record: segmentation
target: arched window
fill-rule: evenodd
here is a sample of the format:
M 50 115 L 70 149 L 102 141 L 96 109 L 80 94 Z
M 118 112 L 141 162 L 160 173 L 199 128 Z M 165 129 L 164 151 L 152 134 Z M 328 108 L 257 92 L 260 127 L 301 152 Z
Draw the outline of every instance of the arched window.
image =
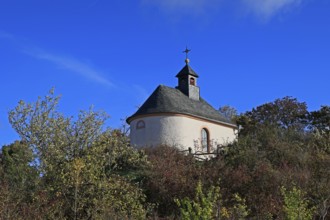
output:
M 209 133 L 207 129 L 205 128 L 203 128 L 201 132 L 201 143 L 203 152 L 208 152 L 210 151 L 209 144 Z
M 190 79 L 190 85 L 195 85 L 195 80 L 192 76 Z
M 140 129 L 145 128 L 145 122 L 143 120 L 139 120 L 136 125 L 136 129 Z

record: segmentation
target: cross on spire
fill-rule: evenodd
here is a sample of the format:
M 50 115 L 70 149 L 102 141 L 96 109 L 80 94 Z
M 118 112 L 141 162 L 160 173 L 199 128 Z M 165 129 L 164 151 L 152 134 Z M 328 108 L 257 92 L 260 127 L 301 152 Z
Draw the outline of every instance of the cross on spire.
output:
M 191 50 L 187 48 L 187 47 L 186 45 L 186 49 L 182 52 L 187 54 L 186 55 L 185 64 L 186 62 L 187 66 L 190 61 L 188 58 L 188 54 Z

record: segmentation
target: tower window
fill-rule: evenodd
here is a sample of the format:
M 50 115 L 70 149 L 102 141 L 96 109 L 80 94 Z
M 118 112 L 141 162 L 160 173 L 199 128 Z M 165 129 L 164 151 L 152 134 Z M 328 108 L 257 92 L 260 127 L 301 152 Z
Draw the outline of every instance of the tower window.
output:
M 145 122 L 143 120 L 139 120 L 136 125 L 136 129 L 141 129 L 145 128 Z
M 205 128 L 203 128 L 201 132 L 201 143 L 203 152 L 208 152 L 208 153 L 210 152 L 209 141 L 209 133 L 207 129 Z
M 190 79 L 190 85 L 194 85 L 195 87 L 195 80 L 192 76 Z

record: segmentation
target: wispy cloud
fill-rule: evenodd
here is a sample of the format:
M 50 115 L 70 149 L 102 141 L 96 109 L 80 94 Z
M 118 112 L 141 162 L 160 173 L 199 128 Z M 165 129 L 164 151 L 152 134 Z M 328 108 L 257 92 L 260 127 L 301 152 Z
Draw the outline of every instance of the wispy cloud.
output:
M 0 39 L 4 39 L 8 42 L 13 43 L 19 50 L 28 55 L 35 58 L 47 61 L 55 65 L 59 68 L 68 70 L 84 78 L 107 87 L 117 87 L 105 77 L 103 72 L 94 67 L 88 63 L 72 57 L 64 55 L 56 54 L 47 51 L 37 47 L 33 45 L 27 46 L 29 45 L 28 40 L 16 36 L 12 34 L 2 30 L 0 30 Z
M 163 11 L 172 13 L 178 15 L 184 15 L 188 13 L 196 15 L 203 15 L 207 14 L 212 10 L 221 8 L 225 10 L 235 10 L 235 8 L 243 8 L 250 14 L 264 21 L 267 21 L 276 15 L 287 11 L 295 8 L 300 5 L 307 0 L 141 0 L 143 4 L 155 6 L 159 8 Z
M 86 63 L 71 57 L 60 55 L 56 55 L 42 50 L 37 48 L 32 48 L 27 49 L 22 50 L 24 53 L 36 58 L 39 59 L 48 61 L 56 65 L 57 67 L 68 70 L 77 74 L 96 83 L 98 83 L 108 87 L 115 87 L 115 85 L 107 79 L 104 77 L 102 72 L 94 68 Z
M 18 47 L 20 47 L 23 43 L 24 41 L 25 43 L 25 39 L 16 37 L 16 36 L 12 34 L 2 30 L 0 30 L 0 39 L 4 40 L 7 42 L 5 43 L 10 43 L 15 46 Z
M 265 21 L 269 20 L 272 17 L 277 14 L 287 10 L 298 6 L 301 5 L 301 4 L 303 0 L 242 0 L 242 2 L 249 12 L 253 13 L 255 15 Z

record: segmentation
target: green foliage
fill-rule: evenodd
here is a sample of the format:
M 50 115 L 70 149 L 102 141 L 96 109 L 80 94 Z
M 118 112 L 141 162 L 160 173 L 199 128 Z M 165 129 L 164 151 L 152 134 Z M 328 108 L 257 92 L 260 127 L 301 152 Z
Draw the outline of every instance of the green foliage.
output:
M 242 220 L 247 218 L 246 217 L 249 215 L 249 211 L 247 205 L 244 203 L 246 203 L 245 199 L 241 198 L 237 193 L 233 195 L 235 196 L 234 197 L 235 203 L 233 207 L 232 215 L 234 219 L 238 220 Z
M 177 204 L 180 209 L 180 211 L 181 219 L 186 220 L 205 220 L 214 219 L 217 213 L 217 206 L 219 202 L 220 196 L 220 189 L 221 188 L 212 186 L 208 191 L 207 193 L 204 193 L 202 187 L 202 183 L 199 181 L 196 188 L 196 192 L 195 199 L 191 200 L 187 198 L 181 199 L 175 199 L 176 204 Z
M 25 210 L 27 215 L 33 207 L 29 206 L 33 201 L 36 195 L 35 193 L 38 183 L 38 173 L 36 169 L 30 165 L 33 159 L 31 150 L 27 146 L 26 144 L 22 142 L 17 141 L 12 144 L 2 147 L 2 152 L 0 155 L 0 201 L 0 219 L 20 219 L 21 217 L 18 210 Z
M 2 153 L 1 164 L 4 170 L 4 181 L 6 181 L 13 187 L 17 190 L 20 190 L 22 195 L 23 194 L 33 188 L 36 183 L 34 181 L 38 175 L 37 170 L 29 164 L 33 161 L 33 157 L 31 149 L 29 149 L 27 145 L 23 142 L 16 141 L 12 144 L 7 146 L 2 146 Z
M 52 92 L 44 98 L 40 98 L 34 103 L 26 103 L 22 101 L 9 114 L 9 120 L 22 140 L 3 147 L 0 153 L 0 219 L 147 219 L 152 210 L 155 218 L 174 219 L 180 212 L 183 219 L 300 219 L 328 219 L 330 206 L 330 157 L 329 106 L 322 106 L 318 111 L 308 112 L 306 105 L 289 96 L 260 106 L 237 117 L 239 124 L 243 126 L 239 133 L 238 141 L 227 146 L 225 154 L 206 161 L 198 161 L 193 156 L 184 154 L 172 147 L 163 146 L 139 151 L 130 147 L 128 138 L 123 132 L 104 127 L 107 117 L 106 113 L 92 110 L 82 111 L 75 117 L 66 117 L 57 110 L 59 99 Z M 229 109 L 222 108 L 223 113 L 233 112 Z M 221 185 L 221 202 L 219 188 L 214 185 Z M 292 182 L 300 185 L 292 188 Z M 283 186 L 281 191 L 278 186 Z
M 243 220 L 248 218 L 249 212 L 247 205 L 244 203 L 246 202 L 245 199 L 241 198 L 236 192 L 233 196 L 233 201 L 232 207 L 225 208 L 222 204 L 222 208 L 220 210 L 220 215 L 221 219 L 228 219 Z
M 330 132 L 330 106 L 322 106 L 320 110 L 315 111 L 311 112 L 309 117 L 310 121 L 310 125 L 313 129 L 317 129 L 324 132 Z
M 309 208 L 308 205 L 308 201 L 303 197 L 305 197 L 305 193 L 304 193 L 299 189 L 295 186 L 289 191 L 284 187 L 281 188 L 281 191 L 284 198 L 284 210 L 286 214 L 286 219 L 291 220 L 308 220 L 313 218 L 314 208 Z
M 277 99 L 273 102 L 267 103 L 252 109 L 252 111 L 249 111 L 244 114 L 240 115 L 237 119 L 237 123 L 242 126 L 243 129 L 241 130 L 240 135 L 251 134 L 251 132 L 255 132 L 261 129 L 266 129 L 271 126 L 281 128 L 288 129 L 303 130 L 306 126 L 308 115 L 307 106 L 305 102 L 300 102 L 295 98 L 289 97 L 285 97 L 281 99 Z
M 102 112 L 96 112 L 92 109 L 80 112 L 76 120 L 72 117 L 65 117 L 57 111 L 59 97 L 55 97 L 52 90 L 44 99 L 39 98 L 36 103 L 28 104 L 21 101 L 16 108 L 9 113 L 9 119 L 12 125 L 33 155 L 34 166 L 40 174 L 40 192 L 45 192 L 42 202 L 50 208 L 46 214 L 47 218 L 96 219 L 103 215 L 110 215 L 137 219 L 141 219 L 146 214 L 143 205 L 145 197 L 140 189 L 132 182 L 132 178 L 127 174 L 146 165 L 145 155 L 128 146 L 127 137 L 116 130 L 104 128 L 104 124 L 108 116 Z M 56 201 L 55 206 L 50 205 Z
M 224 168 L 216 172 L 222 173 L 222 182 L 223 190 L 229 195 L 237 192 L 245 198 L 252 213 L 263 218 L 267 215 L 282 216 L 282 197 L 278 190 L 278 185 L 290 185 L 291 181 L 299 182 L 304 188 L 308 184 L 311 167 L 309 165 L 311 157 L 310 150 L 304 136 L 292 130 L 283 133 L 283 128 L 277 128 L 271 127 L 271 128 L 248 134 L 240 138 L 238 142 L 230 146 L 228 153 L 224 159 L 225 163 Z
M 220 192 L 220 188 L 216 186 L 211 186 L 205 194 L 203 191 L 203 186 L 200 180 L 196 186 L 195 199 L 190 199 L 186 197 L 182 199 L 175 199 L 176 204 L 180 209 L 180 215 L 181 219 L 186 220 L 194 220 L 225 219 L 245 220 L 249 215 L 249 211 L 245 200 L 236 193 L 233 196 L 232 203 L 232 207 L 225 207 L 222 203 L 220 199 L 221 195 Z
M 289 97 L 286 97 L 258 107 L 240 116 L 238 121 L 243 127 L 239 134 L 239 138 L 237 142 L 228 147 L 227 155 L 223 159 L 225 162 L 225 167 L 216 172 L 223 173 L 222 184 L 226 196 L 237 192 L 245 198 L 250 209 L 253 214 L 264 219 L 267 216 L 282 216 L 282 196 L 278 191 L 278 185 L 290 186 L 291 182 L 299 182 L 304 189 L 309 185 L 311 170 L 310 161 L 316 162 L 313 155 L 314 141 L 310 139 L 312 136 L 307 130 L 302 129 L 307 127 L 307 122 L 306 118 L 308 114 L 306 104 Z M 324 178 L 328 179 L 329 174 L 325 174 Z M 330 183 L 326 179 L 324 183 Z M 322 203 L 320 199 L 317 203 Z

